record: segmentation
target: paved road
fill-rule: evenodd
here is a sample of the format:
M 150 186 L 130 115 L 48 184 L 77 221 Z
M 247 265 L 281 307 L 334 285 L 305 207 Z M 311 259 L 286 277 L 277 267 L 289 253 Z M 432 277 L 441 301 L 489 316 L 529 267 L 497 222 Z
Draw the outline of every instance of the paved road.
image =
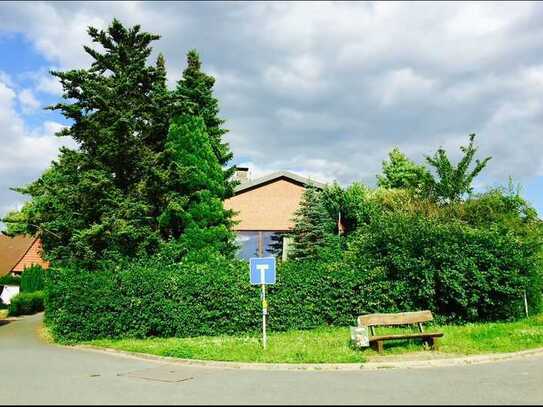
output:
M 288 404 L 519 404 L 543 404 L 543 357 L 473 366 L 458 367 L 344 372 L 260 371 L 208 368 L 175 365 L 162 362 L 145 361 L 45 344 L 37 337 L 42 315 L 29 317 L 0 326 L 0 404 Z

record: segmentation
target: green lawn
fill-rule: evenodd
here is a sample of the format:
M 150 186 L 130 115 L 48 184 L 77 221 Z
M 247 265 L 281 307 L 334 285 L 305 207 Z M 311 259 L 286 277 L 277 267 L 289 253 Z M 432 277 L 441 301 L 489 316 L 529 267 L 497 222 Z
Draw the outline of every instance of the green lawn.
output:
M 0 309 L 0 320 L 5 319 L 8 315 L 8 310 L 6 309 Z
M 307 331 L 293 331 L 269 334 L 268 350 L 261 349 L 260 336 L 232 336 L 181 338 L 157 338 L 141 339 L 97 340 L 85 343 L 91 345 L 127 351 L 191 359 L 226 361 L 284 363 L 350 363 L 363 362 L 379 355 L 371 349 L 357 350 L 351 348 L 349 343 L 350 335 L 349 328 L 325 327 Z M 444 332 L 444 337 L 440 339 L 440 353 L 466 355 L 499 352 L 511 352 L 534 348 L 543 347 L 543 314 L 531 318 L 509 323 L 468 324 L 461 326 L 435 326 L 428 329 Z M 385 342 L 385 355 L 397 355 L 412 352 L 419 352 L 423 349 L 420 342 L 412 341 Z M 398 329 L 383 329 L 377 332 L 396 332 Z

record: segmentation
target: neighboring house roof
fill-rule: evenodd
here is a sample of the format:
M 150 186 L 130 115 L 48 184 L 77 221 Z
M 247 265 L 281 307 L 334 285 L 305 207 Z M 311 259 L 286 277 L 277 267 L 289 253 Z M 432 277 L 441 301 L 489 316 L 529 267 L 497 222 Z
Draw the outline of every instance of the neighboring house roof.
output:
M 23 258 L 31 248 L 38 237 L 34 237 L 25 235 L 19 235 L 14 237 L 10 237 L 0 234 L 0 276 L 10 273 Z
M 252 180 L 250 180 L 239 185 L 234 189 L 234 193 L 238 194 L 247 190 L 253 189 L 262 185 L 273 182 L 280 179 L 284 179 L 289 180 L 298 184 L 305 186 L 311 185 L 316 187 L 320 189 L 324 188 L 325 184 L 296 174 L 288 171 L 278 171 L 262 177 Z

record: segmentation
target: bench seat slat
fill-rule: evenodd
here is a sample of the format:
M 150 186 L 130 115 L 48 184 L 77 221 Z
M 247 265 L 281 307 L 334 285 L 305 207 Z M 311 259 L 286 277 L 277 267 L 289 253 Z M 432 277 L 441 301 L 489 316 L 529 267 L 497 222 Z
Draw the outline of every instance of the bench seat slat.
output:
M 433 316 L 430 310 L 425 310 L 423 311 L 407 312 L 391 314 L 386 314 L 380 313 L 363 315 L 358 317 L 358 326 L 382 326 L 407 325 L 428 322 L 433 320 Z
M 370 342 L 383 340 L 402 339 L 418 338 L 435 337 L 442 337 L 444 333 L 433 332 L 435 333 L 429 332 L 422 333 L 402 334 L 393 334 L 387 335 L 371 336 L 369 339 Z

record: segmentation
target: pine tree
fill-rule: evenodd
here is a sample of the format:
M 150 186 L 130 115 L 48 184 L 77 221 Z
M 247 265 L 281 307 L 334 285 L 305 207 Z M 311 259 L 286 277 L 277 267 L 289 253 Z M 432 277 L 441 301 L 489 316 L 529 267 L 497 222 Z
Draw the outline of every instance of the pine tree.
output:
M 215 81 L 213 77 L 202 72 L 200 57 L 196 50 L 190 50 L 187 55 L 187 67 L 183 73 L 182 79 L 178 82 L 175 94 L 178 101 L 176 107 L 181 109 L 182 114 L 187 108 L 193 116 L 200 116 L 203 118 L 212 149 L 220 165 L 224 167 L 232 159 L 233 155 L 228 144 L 222 139 L 228 130 L 223 128 L 224 120 L 219 117 L 219 105 L 218 101 L 213 94 L 213 88 Z M 232 196 L 235 183 L 231 180 L 235 170 L 233 167 L 223 169 L 223 177 L 225 188 L 225 193 L 224 198 L 228 198 Z
M 233 193 L 233 185 L 229 180 L 230 172 L 222 167 L 232 155 L 221 139 L 226 130 L 221 127 L 223 121 L 217 118 L 218 102 L 212 95 L 213 78 L 201 72 L 198 54 L 194 51 L 189 54 L 189 64 L 176 90 L 168 90 L 164 55 L 159 55 L 154 65 L 147 62 L 152 50 L 151 43 L 160 36 L 141 31 L 140 26 L 125 28 L 116 18 L 106 30 L 87 29 L 92 41 L 100 45 L 101 51 L 85 46 L 85 50 L 94 60 L 89 68 L 52 73 L 62 83 L 64 101 L 49 108 L 60 112 L 74 124 L 61 131 L 58 136 L 72 137 L 80 147 L 76 150 L 63 148 L 57 161 L 35 182 L 15 190 L 32 197 L 22 216 L 10 215 L 10 219 L 18 223 L 23 219 L 25 224 L 15 230 L 39 235 L 43 239 L 44 250 L 51 260 L 83 261 L 90 268 L 102 259 L 117 255 L 128 257 L 146 256 L 156 253 L 165 241 L 180 241 L 185 251 L 208 245 L 227 255 L 233 249 L 230 213 L 223 208 L 222 201 Z M 170 132 L 170 121 L 178 116 Z
M 175 118 L 170 127 L 164 158 L 166 166 L 169 193 L 165 207 L 158 219 L 162 232 L 167 234 L 170 238 L 177 239 L 181 254 L 196 250 L 212 250 L 225 255 L 232 255 L 235 249 L 234 235 L 231 231 L 232 221 L 232 211 L 224 209 L 222 197 L 225 195 L 222 168 L 212 149 L 203 119 L 195 116 L 184 115 Z
M 320 192 L 314 186 L 308 186 L 305 190 L 301 200 L 299 206 L 294 215 L 294 226 L 290 234 L 293 244 L 288 256 L 294 259 L 306 259 L 319 257 L 320 252 L 329 242 L 334 235 L 334 230 L 336 226 L 335 219 L 332 219 L 325 206 Z
M 85 50 L 93 59 L 90 68 L 51 72 L 62 83 L 64 100 L 48 108 L 60 111 L 72 124 L 57 135 L 74 139 L 79 145 L 77 150 L 62 148 L 58 159 L 37 181 L 16 190 L 31 197 L 29 208 L 25 208 L 26 232 L 40 235 L 46 252 L 51 259 L 82 260 L 92 265 L 111 252 L 126 256 L 144 255 L 156 251 L 161 240 L 156 219 L 164 191 L 157 187 L 160 183 L 154 170 L 165 143 L 171 114 L 171 106 L 176 97 L 167 90 L 164 59 L 160 55 L 155 65 L 146 63 L 152 50 L 150 44 L 160 36 L 141 31 L 139 25 L 126 29 L 116 18 L 105 31 L 89 27 L 88 33 L 94 43 L 99 44 L 102 52 L 85 45 Z

